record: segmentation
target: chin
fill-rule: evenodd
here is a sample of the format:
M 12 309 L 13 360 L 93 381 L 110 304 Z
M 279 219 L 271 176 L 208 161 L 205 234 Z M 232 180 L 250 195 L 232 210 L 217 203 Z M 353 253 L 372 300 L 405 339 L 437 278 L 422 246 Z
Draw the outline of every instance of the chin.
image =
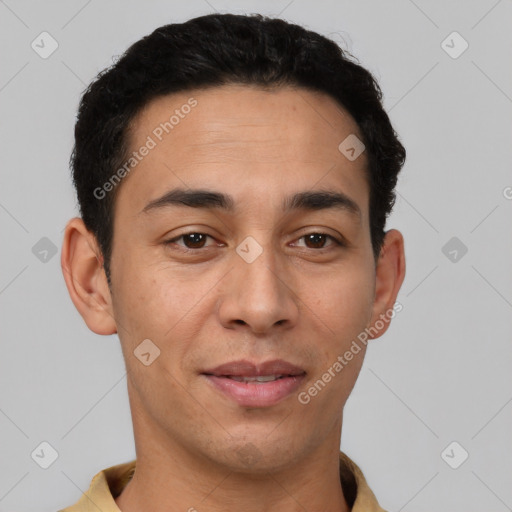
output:
M 278 472 L 287 468 L 295 457 L 292 447 L 284 444 L 282 440 L 278 440 L 269 443 L 265 438 L 269 436 L 262 436 L 259 442 L 257 436 L 250 440 L 239 442 L 232 442 L 230 448 L 222 453 L 223 462 L 232 471 L 239 473 L 268 475 L 269 472 Z

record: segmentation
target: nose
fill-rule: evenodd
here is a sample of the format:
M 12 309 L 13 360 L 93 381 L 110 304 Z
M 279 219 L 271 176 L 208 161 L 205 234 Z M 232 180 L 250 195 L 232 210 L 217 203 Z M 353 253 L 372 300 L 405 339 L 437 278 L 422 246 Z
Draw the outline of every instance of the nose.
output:
M 226 328 L 249 329 L 254 333 L 271 333 L 274 328 L 289 329 L 296 324 L 299 316 L 298 299 L 293 290 L 293 285 L 290 273 L 286 271 L 285 262 L 278 260 L 270 248 L 266 247 L 260 255 L 251 263 L 237 253 L 233 254 L 233 262 L 234 268 L 224 278 L 218 313 L 222 325 Z

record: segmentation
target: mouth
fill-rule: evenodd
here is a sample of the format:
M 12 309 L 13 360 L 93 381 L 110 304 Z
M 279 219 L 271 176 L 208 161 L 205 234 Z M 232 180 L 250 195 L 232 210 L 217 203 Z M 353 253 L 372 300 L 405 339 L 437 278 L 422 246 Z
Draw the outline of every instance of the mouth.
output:
M 234 380 L 238 382 L 253 382 L 257 383 L 272 382 L 284 378 L 290 377 L 293 375 L 278 375 L 256 376 L 246 376 L 224 375 L 218 376 L 228 378 Z
M 299 367 L 283 360 L 274 360 L 258 364 L 246 360 L 230 362 L 209 370 L 202 372 L 202 374 L 212 386 L 224 396 L 241 406 L 248 407 L 268 407 L 276 404 L 284 399 L 297 390 L 306 375 L 306 371 Z

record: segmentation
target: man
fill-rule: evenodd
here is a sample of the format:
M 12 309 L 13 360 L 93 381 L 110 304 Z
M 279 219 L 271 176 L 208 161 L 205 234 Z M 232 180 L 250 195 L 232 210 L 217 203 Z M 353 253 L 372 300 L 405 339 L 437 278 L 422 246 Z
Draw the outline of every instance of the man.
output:
M 405 274 L 403 239 L 398 230 L 383 230 L 394 201 L 394 187 L 406 154 L 382 108 L 380 89 L 370 74 L 325 37 L 275 18 L 216 14 L 162 27 L 130 47 L 120 60 L 92 83 L 81 100 L 71 165 L 82 216 L 67 223 L 62 252 L 62 269 L 71 298 L 91 331 L 103 335 L 118 333 L 125 361 L 137 459 L 98 472 L 86 494 L 65 512 L 90 510 L 134 512 L 215 511 L 383 511 L 355 462 L 339 450 L 344 406 L 361 369 L 368 340 L 384 334 L 396 309 L 396 298 Z

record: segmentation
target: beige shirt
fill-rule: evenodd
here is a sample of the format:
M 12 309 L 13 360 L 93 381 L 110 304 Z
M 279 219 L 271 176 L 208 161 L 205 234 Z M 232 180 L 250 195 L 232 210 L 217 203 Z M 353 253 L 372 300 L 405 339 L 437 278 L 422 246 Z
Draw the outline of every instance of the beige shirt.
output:
M 110 467 L 101 471 L 93 477 L 88 491 L 81 496 L 77 503 L 57 512 L 99 512 L 121 512 L 114 500 L 118 497 L 133 475 L 136 467 L 136 460 Z M 340 451 L 340 479 L 345 498 L 352 512 L 387 512 L 379 506 L 374 494 L 369 487 L 361 470 L 346 454 Z

